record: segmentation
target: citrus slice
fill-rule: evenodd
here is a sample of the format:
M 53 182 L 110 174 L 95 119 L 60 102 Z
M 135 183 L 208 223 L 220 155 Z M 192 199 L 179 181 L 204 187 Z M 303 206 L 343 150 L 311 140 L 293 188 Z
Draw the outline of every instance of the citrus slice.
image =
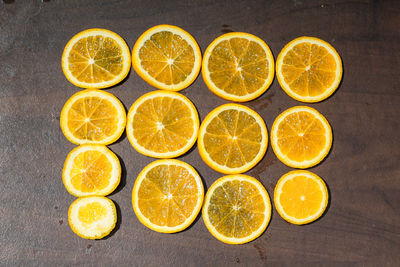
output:
M 268 144 L 268 134 L 266 126 L 260 115 L 251 109 L 245 106 L 237 104 L 226 104 L 216 108 L 208 114 L 202 123 L 199 131 L 198 146 L 200 155 L 205 162 L 213 169 L 221 173 L 230 174 L 246 172 L 256 165 L 263 157 L 266 152 Z
M 68 213 L 69 224 L 72 230 L 79 236 L 86 239 L 100 239 L 108 235 L 115 227 L 117 219 L 117 214 L 115 204 L 108 198 L 100 196 L 90 196 L 76 199 L 70 206 Z
M 249 242 L 260 236 L 265 230 L 270 220 L 271 214 L 271 205 L 268 193 L 261 183 L 254 178 L 246 175 L 237 174 L 223 177 L 214 182 L 208 190 L 204 201 L 203 212 L 203 219 L 207 228 L 213 236 L 224 243 L 233 244 L 241 244 Z
M 88 196 L 92 195 L 103 196 L 107 195 L 113 192 L 119 184 L 121 175 L 121 167 L 118 157 L 104 145 L 86 144 L 75 148 L 69 153 L 65 162 L 62 175 L 64 185 L 69 193 L 77 197 Z
M 112 143 L 119 139 L 125 129 L 126 121 L 126 115 L 125 110 L 121 102 L 114 96 L 107 92 L 99 90 L 88 89 L 79 92 L 70 97 L 62 109 L 60 119 L 60 125 L 64 134 L 69 141 L 75 144 L 95 143 L 107 145 Z
M 183 230 L 190 226 L 200 211 L 203 202 L 204 194 L 203 184 L 200 177 L 193 167 L 186 163 L 175 159 L 164 159 L 155 161 L 146 166 L 141 172 L 135 182 L 132 194 L 132 201 L 134 212 L 142 223 L 149 228 L 157 232 L 170 233 L 178 232 Z
M 309 223 L 319 218 L 324 212 L 327 206 L 329 197 L 326 185 L 320 177 L 311 172 L 303 170 L 295 170 L 297 171 L 292 171 L 282 176 L 279 180 L 274 191 L 274 203 L 278 212 L 282 218 L 291 223 L 300 225 Z
M 187 152 L 194 144 L 196 140 L 199 126 L 199 120 L 196 108 L 189 99 L 179 93 L 168 91 L 160 91 L 162 90 L 148 93 L 142 96 L 133 104 L 128 113 L 128 120 L 126 129 L 128 138 L 133 147 L 140 153 L 151 157 L 160 158 L 171 158 L 179 156 Z
M 159 25 L 151 28 L 144 32 L 135 43 L 132 53 L 132 63 L 133 67 L 138 74 L 142 78 L 151 85 L 159 89 L 178 91 L 184 89 L 194 82 L 199 73 L 201 65 L 201 51 L 196 41 L 189 33 L 178 27 L 170 25 Z
M 342 64 L 340 56 L 334 48 L 328 43 L 320 39 L 312 37 L 299 37 L 287 44 L 282 50 L 277 58 L 276 67 L 278 81 L 283 90 L 290 96 L 296 100 L 309 103 L 322 101 L 332 95 L 339 85 L 342 77 Z
M 271 145 L 277 157 L 286 165 L 295 168 L 308 168 L 316 165 L 324 159 L 329 152 L 332 144 L 332 130 L 326 118 L 315 109 L 305 106 L 295 106 L 281 113 L 274 121 L 271 131 Z
M 105 29 L 88 29 L 77 34 L 68 42 L 64 49 L 62 57 L 62 69 L 67 79 L 73 84 L 82 88 L 105 88 L 113 86 L 123 80 L 129 72 L 131 64 L 130 50 L 124 40 L 117 34 Z
M 202 75 L 206 84 L 211 91 L 222 98 L 233 101 L 242 102 L 248 101 L 256 98 L 262 94 L 268 89 L 272 82 L 274 77 L 274 58 L 267 44 L 259 38 L 251 34 L 239 32 L 231 32 L 223 35 L 214 40 L 208 47 L 205 52 L 202 67 Z

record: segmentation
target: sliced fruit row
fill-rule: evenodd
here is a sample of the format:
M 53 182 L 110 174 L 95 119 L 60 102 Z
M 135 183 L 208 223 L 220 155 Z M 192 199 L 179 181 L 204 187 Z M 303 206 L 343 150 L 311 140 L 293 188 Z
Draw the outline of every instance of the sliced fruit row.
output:
M 149 29 L 141 35 L 134 45 L 132 52 L 132 65 L 136 72 L 149 84 L 159 89 L 178 91 L 184 89 L 194 82 L 202 65 L 202 76 L 208 88 L 217 95 L 228 100 L 242 102 L 253 100 L 265 92 L 272 83 L 275 72 L 274 58 L 270 49 L 264 41 L 251 34 L 239 32 L 227 33 L 215 39 L 206 49 L 203 60 L 199 46 L 193 37 L 186 31 L 178 27 L 170 25 L 159 25 Z M 277 59 L 276 66 L 278 82 L 286 93 L 296 100 L 309 103 L 322 101 L 331 95 L 339 85 L 342 77 L 342 62 L 336 50 L 328 43 L 320 39 L 312 37 L 301 37 L 293 40 L 282 49 Z M 124 40 L 117 34 L 105 29 L 89 29 L 76 34 L 67 44 L 62 55 L 62 69 L 67 79 L 76 86 L 84 88 L 106 88 L 114 85 L 125 79 L 129 72 L 131 63 L 131 57 L 129 49 Z
M 247 175 L 239 174 L 225 176 L 215 181 L 208 190 L 203 202 L 204 191 L 201 179 L 197 172 L 189 164 L 173 159 L 163 159 L 151 163 L 145 167 L 137 177 L 132 193 L 132 203 L 134 211 L 141 223 L 155 231 L 165 233 L 175 233 L 185 229 L 191 225 L 202 208 L 202 215 L 206 226 L 211 234 L 220 241 L 230 244 L 241 244 L 249 242 L 260 236 L 268 226 L 271 216 L 271 203 L 268 193 L 262 184 L 256 179 Z M 325 210 L 328 202 L 329 195 L 325 184 L 321 178 L 308 171 L 299 170 L 287 173 L 280 178 L 275 188 L 274 195 L 274 201 L 276 209 L 283 219 L 294 224 L 304 224 L 309 223 L 319 218 Z

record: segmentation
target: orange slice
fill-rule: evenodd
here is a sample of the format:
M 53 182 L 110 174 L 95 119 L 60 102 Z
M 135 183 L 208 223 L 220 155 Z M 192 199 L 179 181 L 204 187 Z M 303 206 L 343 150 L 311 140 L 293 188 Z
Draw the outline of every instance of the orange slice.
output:
M 259 38 L 251 34 L 239 32 L 231 32 L 223 35 L 214 40 L 208 47 L 205 52 L 202 66 L 202 75 L 206 84 L 211 91 L 222 98 L 233 101 L 242 102 L 248 101 L 256 98 L 262 94 L 268 89 L 272 82 L 274 77 L 274 58 L 267 44 Z
M 114 142 L 119 139 L 125 129 L 126 121 L 126 115 L 125 110 L 121 102 L 113 95 L 105 91 L 89 89 L 81 91 L 70 97 L 62 109 L 60 119 L 60 125 L 64 134 L 69 141 L 75 144 L 93 143 L 106 145 Z
M 132 202 L 134 211 L 139 219 L 144 225 L 153 230 L 158 232 L 169 233 L 179 232 L 190 226 L 200 211 L 203 202 L 204 192 L 203 185 L 200 177 L 193 167 L 186 163 L 172 159 L 166 159 L 153 162 L 146 166 L 139 175 L 135 183 L 132 194 Z
M 216 108 L 208 114 L 202 123 L 199 131 L 198 144 L 199 152 L 203 160 L 213 169 L 221 173 L 230 174 L 246 172 L 256 165 L 263 157 L 266 152 L 268 144 L 268 134 L 266 126 L 260 115 L 251 109 L 245 106 L 237 104 L 226 104 Z
M 312 37 L 299 37 L 287 44 L 280 53 L 277 59 L 276 68 L 278 81 L 284 91 L 290 96 L 296 100 L 309 103 L 322 101 L 332 95 L 339 85 L 342 77 L 342 63 L 339 55 L 335 49 L 328 43 L 320 39 Z
M 100 239 L 108 235 L 115 227 L 117 220 L 117 214 L 115 205 L 109 198 L 98 196 L 90 196 L 88 197 L 78 198 L 71 204 L 68 213 L 69 224 L 74 233 L 83 238 L 88 239 Z
M 65 162 L 62 175 L 63 177 L 63 182 L 68 192 L 77 197 L 88 196 L 92 195 L 103 196 L 107 195 L 113 192 L 120 182 L 121 172 L 121 167 L 118 157 L 110 150 L 106 146 L 102 145 L 87 144 L 75 148 L 69 153 Z
M 271 132 L 271 145 L 277 157 L 286 165 L 295 168 L 308 168 L 316 165 L 324 159 L 329 152 L 332 144 L 332 131 L 330 125 L 323 115 L 314 109 L 306 106 L 296 106 L 281 113 L 274 121 Z
M 309 223 L 319 218 L 324 212 L 327 206 L 329 197 L 326 185 L 322 179 L 312 172 L 301 170 L 295 170 L 297 171 L 292 171 L 282 176 L 279 180 L 274 191 L 274 201 L 276 209 L 283 219 L 291 223 L 300 225 Z
M 196 141 L 199 124 L 199 119 L 196 109 L 190 100 L 184 96 L 175 92 L 158 90 L 148 93 L 142 96 L 133 104 L 128 113 L 128 120 L 126 129 L 128 138 L 133 147 L 140 153 L 151 157 L 160 158 L 171 158 L 179 156 L 187 152 L 193 146 Z
M 203 209 L 203 219 L 208 229 L 213 236 L 224 243 L 233 244 L 241 244 L 249 242 L 260 236 L 265 230 L 270 220 L 271 214 L 271 205 L 268 193 L 261 183 L 254 178 L 246 175 L 236 174 L 238 175 L 229 175 L 221 178 L 214 182 L 208 190 L 205 199 Z
M 130 50 L 124 40 L 117 34 L 105 29 L 88 29 L 77 34 L 68 42 L 64 49 L 62 57 L 62 69 L 67 79 L 73 84 L 82 88 L 106 88 L 115 85 L 124 79 L 129 72 L 131 64 Z
M 170 25 L 158 25 L 149 29 L 139 37 L 134 46 L 132 53 L 132 65 L 136 72 L 147 82 L 156 88 L 174 91 L 182 90 L 192 84 L 198 75 L 201 65 L 201 51 L 196 41 L 189 33 L 178 27 Z

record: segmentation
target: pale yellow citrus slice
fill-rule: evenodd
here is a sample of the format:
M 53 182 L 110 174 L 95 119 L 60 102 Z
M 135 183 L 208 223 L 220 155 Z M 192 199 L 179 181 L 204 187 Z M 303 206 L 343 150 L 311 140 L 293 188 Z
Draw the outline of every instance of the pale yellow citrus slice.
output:
M 114 142 L 119 139 L 125 129 L 126 121 L 126 115 L 125 110 L 122 104 L 116 97 L 109 93 L 101 90 L 88 89 L 79 92 L 70 97 L 62 109 L 60 119 L 60 125 L 64 134 L 69 141 L 75 144 L 93 143 L 106 145 Z
M 332 130 L 326 118 L 315 109 L 305 106 L 295 106 L 281 113 L 274 121 L 271 131 L 271 145 L 277 157 L 286 165 L 295 168 L 308 168 L 316 165 L 324 159 L 329 152 L 332 144 Z
M 133 147 L 140 153 L 151 157 L 160 158 L 171 158 L 179 156 L 187 152 L 196 142 L 199 125 L 199 120 L 196 108 L 189 99 L 178 93 L 169 91 L 157 90 L 146 94 L 142 96 L 133 104 L 128 113 L 126 132 L 129 140 Z
M 89 196 L 76 199 L 70 206 L 68 213 L 69 224 L 74 233 L 83 238 L 88 239 L 100 239 L 108 235 L 115 227 L 117 220 L 117 214 L 115 204 L 108 198 L 100 196 Z
M 214 40 L 208 47 L 205 52 L 202 65 L 202 75 L 205 82 L 209 89 L 217 95 L 225 99 L 238 102 L 242 102 L 249 101 L 256 98 L 262 94 L 268 89 L 272 82 L 274 77 L 274 58 L 267 44 L 259 38 L 251 34 L 239 32 L 231 32 L 223 35 Z
M 223 177 L 214 182 L 208 190 L 205 199 L 202 213 L 205 224 L 208 229 L 213 236 L 224 243 L 233 244 L 241 244 L 249 242 L 260 236 L 265 230 L 270 220 L 271 214 L 271 205 L 268 193 L 261 183 L 254 178 L 246 175 L 237 174 Z
M 199 73 L 201 65 L 201 51 L 196 41 L 189 33 L 178 27 L 170 25 L 159 25 L 151 28 L 144 32 L 135 43 L 132 53 L 132 63 L 133 67 L 138 74 L 142 78 L 151 85 L 159 89 L 178 91 L 184 89 L 194 82 Z
M 144 168 L 136 179 L 132 194 L 132 201 L 134 212 L 142 223 L 149 228 L 157 232 L 170 233 L 178 232 L 183 230 L 190 226 L 197 216 L 201 209 L 204 196 L 204 188 L 200 177 L 193 167 L 186 163 L 175 159 L 156 160 Z
M 279 83 L 284 91 L 290 96 L 296 100 L 309 103 L 322 101 L 332 95 L 339 85 L 342 77 L 342 62 L 340 57 L 336 50 L 328 43 L 320 39 L 312 37 L 300 37 L 293 40 L 284 47 L 277 58 L 276 67 L 277 76 Z
M 62 57 L 62 69 L 67 79 L 73 84 L 82 88 L 106 88 L 115 85 L 124 79 L 129 72 L 131 65 L 131 58 L 129 48 L 123 39 L 117 34 L 105 29 L 88 29 L 77 34 L 68 42 L 64 49 Z
M 251 109 L 245 106 L 231 103 L 220 106 L 209 113 L 203 121 L 199 131 L 198 142 L 199 153 L 204 161 L 213 169 L 221 173 L 230 174 L 246 172 L 256 165 L 263 157 L 266 152 L 268 144 L 268 134 L 266 126 L 260 115 Z
M 104 145 L 86 144 L 75 148 L 69 153 L 65 162 L 62 175 L 64 184 L 68 192 L 75 196 L 79 197 L 95 195 L 100 196 L 104 196 L 113 192 L 120 182 L 121 172 L 121 167 L 118 157 Z
M 315 174 L 311 172 L 303 170 L 297 170 L 284 174 L 279 180 L 274 191 L 274 203 L 277 210 L 283 219 L 291 223 L 300 225 L 309 223 L 319 218 L 324 212 L 327 206 L 329 196 L 327 188 L 323 180 Z

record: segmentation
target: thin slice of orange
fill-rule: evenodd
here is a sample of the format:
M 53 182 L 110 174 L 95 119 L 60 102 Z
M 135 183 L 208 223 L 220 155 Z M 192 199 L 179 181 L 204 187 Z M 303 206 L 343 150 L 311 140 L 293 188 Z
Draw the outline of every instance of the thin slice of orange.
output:
M 237 104 L 226 104 L 216 108 L 208 114 L 202 123 L 199 131 L 198 144 L 199 152 L 202 158 L 210 167 L 219 172 L 227 174 L 241 173 L 249 170 L 257 164 L 263 157 L 266 152 L 268 144 L 268 134 L 266 126 L 263 120 L 259 114 L 253 110 L 245 106 Z
M 328 43 L 320 39 L 312 37 L 300 37 L 293 40 L 284 47 L 277 58 L 276 67 L 278 81 L 284 91 L 290 96 L 296 100 L 309 103 L 322 101 L 332 95 L 339 85 L 342 77 L 342 62 L 340 57 L 336 50 Z
M 178 93 L 169 91 L 157 90 L 146 94 L 142 96 L 133 104 L 128 113 L 128 120 L 126 129 L 128 138 L 133 147 L 140 153 L 151 157 L 160 158 L 171 158 L 179 156 L 187 152 L 196 142 L 199 125 L 199 120 L 196 108 L 189 99 Z
M 64 184 L 68 192 L 77 197 L 96 195 L 99 196 L 104 196 L 113 192 L 120 182 L 121 172 L 121 167 L 118 157 L 104 145 L 86 144 L 75 148 L 69 153 L 65 162 L 62 175 Z
M 106 88 L 115 85 L 124 79 L 129 72 L 131 64 L 131 58 L 129 48 L 123 39 L 117 34 L 105 29 L 88 29 L 77 34 L 68 42 L 64 49 L 62 57 L 62 69 L 67 79 L 73 84 L 79 87 L 86 88 Z
M 223 35 L 214 40 L 208 47 L 205 52 L 202 65 L 202 75 L 205 82 L 209 89 L 217 95 L 225 99 L 238 102 L 242 102 L 249 101 L 256 98 L 262 94 L 268 89 L 272 82 L 274 77 L 274 58 L 267 44 L 259 38 L 251 34 L 239 32 L 231 32 Z
M 260 236 L 265 230 L 271 218 L 271 205 L 268 193 L 261 183 L 254 178 L 246 175 L 238 174 L 223 177 L 214 182 L 208 190 L 205 199 L 203 209 L 203 219 L 208 229 L 213 236 L 224 243 L 233 244 L 241 244 L 249 242 Z
M 274 201 L 276 209 L 283 219 L 294 224 L 306 224 L 316 220 L 323 214 L 327 206 L 329 196 L 326 185 L 322 179 L 312 172 L 301 170 L 295 170 L 297 171 L 292 171 L 282 176 L 279 180 L 274 191 Z
M 79 92 L 70 97 L 62 109 L 60 119 L 60 125 L 64 134 L 69 141 L 75 144 L 93 143 L 106 145 L 115 142 L 122 134 L 125 128 L 126 122 L 126 115 L 125 110 L 122 104 L 116 97 L 109 93 L 101 90 L 88 89 Z
M 108 235 L 115 227 L 117 220 L 117 213 L 115 205 L 110 199 L 100 196 L 89 196 L 76 199 L 70 206 L 68 213 L 68 218 L 69 224 L 74 233 L 83 238 L 88 239 L 100 239 Z
M 172 159 L 166 159 L 153 162 L 145 167 L 136 179 L 132 194 L 132 202 L 135 214 L 144 225 L 157 232 L 170 233 L 178 232 L 183 230 L 190 226 L 199 213 L 202 206 L 204 195 L 203 185 L 200 177 L 193 167 L 184 162 Z
M 291 167 L 298 168 L 308 168 L 316 165 L 324 159 L 329 152 L 332 144 L 332 130 L 326 118 L 316 110 L 310 107 L 304 106 L 295 106 L 281 113 L 274 121 L 271 131 L 271 145 L 277 157 L 285 164 Z
M 201 51 L 196 41 L 189 33 L 178 27 L 170 25 L 159 25 L 151 28 L 144 32 L 135 43 L 132 53 L 132 65 L 136 72 L 147 82 L 151 85 L 159 89 L 178 91 L 184 89 L 194 82 L 199 73 L 201 65 Z

